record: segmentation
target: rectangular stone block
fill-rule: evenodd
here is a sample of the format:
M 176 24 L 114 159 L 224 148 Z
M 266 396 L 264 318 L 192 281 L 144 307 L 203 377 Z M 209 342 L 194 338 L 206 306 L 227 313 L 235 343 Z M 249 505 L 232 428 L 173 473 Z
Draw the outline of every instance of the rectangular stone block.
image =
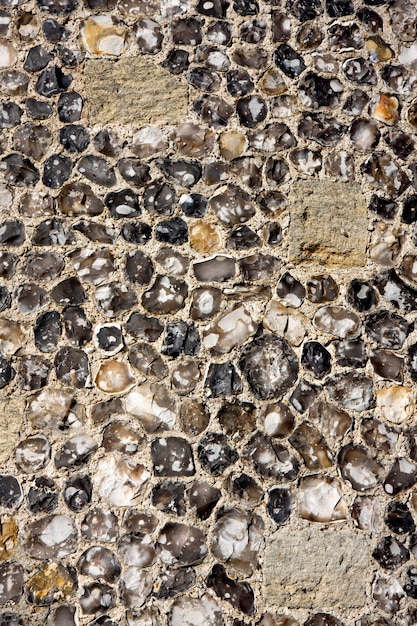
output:
M 296 531 L 288 526 L 280 528 L 273 537 L 267 539 L 263 568 L 264 586 L 264 599 L 270 604 L 280 607 L 314 609 L 319 610 L 336 608 L 349 609 L 364 607 L 367 601 L 366 593 L 372 571 L 371 547 L 364 536 L 347 528 L 341 528 L 339 524 L 329 528 L 314 524 Z
M 187 112 L 188 93 L 186 85 L 155 63 L 141 57 L 127 57 L 117 60 L 90 59 L 86 61 L 84 73 L 90 123 L 97 123 L 102 124 L 115 123 L 140 125 L 149 123 L 176 124 L 183 121 Z
M 366 260 L 366 250 L 368 238 L 367 221 L 367 207 L 359 184 L 328 181 L 309 181 L 299 180 L 292 185 L 289 201 L 290 214 L 289 243 L 290 260 L 299 263 L 309 263 L 323 265 L 336 265 L 340 267 L 363 266 Z

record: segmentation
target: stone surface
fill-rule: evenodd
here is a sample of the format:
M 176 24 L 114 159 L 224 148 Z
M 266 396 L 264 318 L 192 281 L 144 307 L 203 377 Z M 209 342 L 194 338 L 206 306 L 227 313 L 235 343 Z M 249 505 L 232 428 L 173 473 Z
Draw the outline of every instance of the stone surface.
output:
M 367 240 L 367 226 L 366 205 L 359 185 L 352 183 L 338 183 L 327 181 L 303 181 L 299 180 L 292 185 L 289 200 L 291 219 L 289 235 L 289 250 L 290 260 L 294 262 L 345 267 L 364 266 Z
M 0 400 L 0 464 L 3 464 L 13 453 L 14 445 L 19 439 L 20 430 L 23 418 L 24 406 L 24 400 L 19 398 L 13 397 L 9 398 L 2 396 Z
M 280 528 L 274 535 L 267 538 L 264 562 L 264 597 L 271 604 L 281 607 L 315 609 L 352 609 L 365 607 L 367 602 L 367 587 L 370 583 L 370 545 L 365 537 L 345 528 L 328 528 L 314 525 L 309 525 L 297 530 L 288 526 Z
M 186 115 L 187 101 L 187 89 L 185 85 L 171 76 L 169 72 L 140 57 L 127 58 L 116 61 L 91 59 L 86 62 L 84 73 L 86 83 L 87 97 L 90 102 L 89 118 L 91 123 L 98 123 L 102 124 L 115 123 L 139 124 L 148 123 L 180 123 Z M 150 73 L 154 76 L 152 82 L 147 81 Z

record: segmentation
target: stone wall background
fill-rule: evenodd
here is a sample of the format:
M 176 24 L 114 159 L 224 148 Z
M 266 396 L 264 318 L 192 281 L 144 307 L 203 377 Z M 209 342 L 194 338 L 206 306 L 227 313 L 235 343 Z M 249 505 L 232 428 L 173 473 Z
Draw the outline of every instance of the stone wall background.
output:
M 2 0 L 0 15 L 0 275 L 0 460 L 0 626 L 157 625 L 368 626 L 417 623 L 416 538 L 415 534 L 417 463 L 415 414 L 416 346 L 416 123 L 417 6 L 410 0 L 274 0 L 199 0 L 109 0 Z

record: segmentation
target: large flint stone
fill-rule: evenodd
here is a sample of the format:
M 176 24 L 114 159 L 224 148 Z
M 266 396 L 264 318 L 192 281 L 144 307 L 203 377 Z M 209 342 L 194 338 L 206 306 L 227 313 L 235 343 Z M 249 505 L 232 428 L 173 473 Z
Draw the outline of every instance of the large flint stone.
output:
M 273 335 L 268 334 L 257 338 L 245 348 L 240 362 L 240 366 L 246 377 L 252 391 L 257 398 L 264 400 L 283 396 L 297 379 L 299 366 L 296 354 L 285 340 Z

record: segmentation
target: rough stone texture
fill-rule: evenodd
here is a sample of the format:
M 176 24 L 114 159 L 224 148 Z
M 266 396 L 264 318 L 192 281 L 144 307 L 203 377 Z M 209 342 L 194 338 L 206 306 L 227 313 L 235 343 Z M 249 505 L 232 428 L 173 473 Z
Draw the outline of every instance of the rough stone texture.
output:
M 365 537 L 347 529 L 337 526 L 329 529 L 315 524 L 296 530 L 288 526 L 279 529 L 272 537 L 267 538 L 263 568 L 264 584 L 264 596 L 269 603 L 280 607 L 318 609 L 348 609 L 364 607 L 367 601 L 366 596 L 368 580 L 372 573 L 370 553 L 370 548 Z
M 294 262 L 311 263 L 327 265 L 337 265 L 341 267 L 361 266 L 365 264 L 368 232 L 366 205 L 359 184 L 327 181 L 310 181 L 298 180 L 292 186 L 289 201 L 291 219 L 289 241 L 289 259 Z
M 7 398 L 3 396 L 0 399 L 0 464 L 5 463 L 14 452 L 14 446 L 19 439 L 19 433 L 22 422 L 25 403 L 24 399 L 14 398 Z
M 187 87 L 166 70 L 149 61 L 139 57 L 128 57 L 115 61 L 111 60 L 91 59 L 86 62 L 84 72 L 87 99 L 89 103 L 89 122 L 102 124 L 115 123 L 130 123 L 134 124 L 153 123 L 180 123 L 185 118 L 187 111 Z M 154 80 L 148 81 L 150 73 Z

